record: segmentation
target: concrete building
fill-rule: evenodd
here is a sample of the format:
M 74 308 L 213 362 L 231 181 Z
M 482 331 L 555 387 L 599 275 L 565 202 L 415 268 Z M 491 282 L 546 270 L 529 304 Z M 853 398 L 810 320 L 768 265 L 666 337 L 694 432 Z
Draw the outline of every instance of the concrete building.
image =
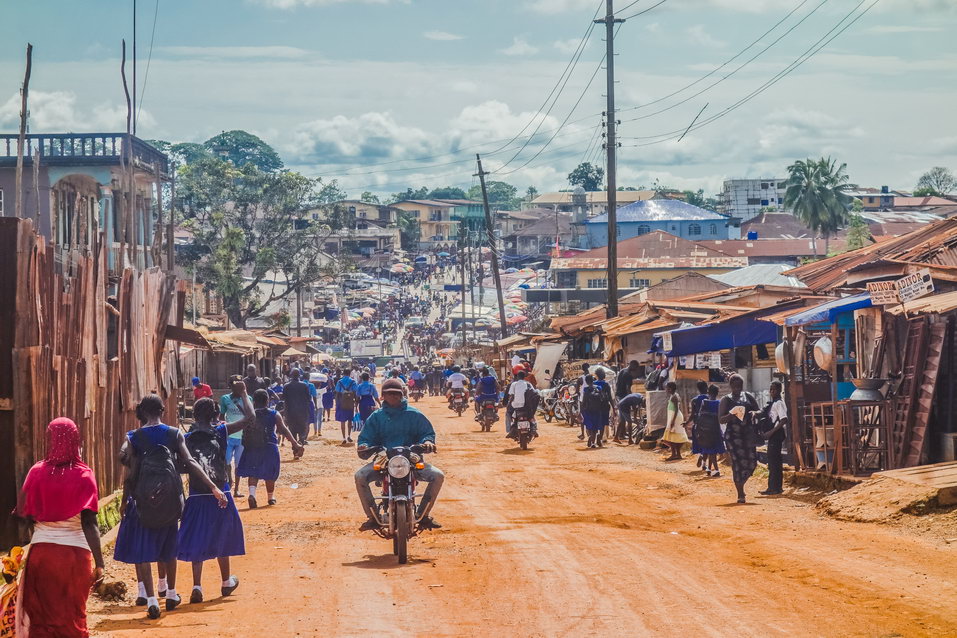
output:
M 721 211 L 728 215 L 746 221 L 756 216 L 761 212 L 771 208 L 776 211 L 783 211 L 786 186 L 786 179 L 778 178 L 755 178 L 725 180 L 721 197 Z
M 662 198 L 656 198 L 638 202 L 619 208 L 617 212 L 617 225 L 619 242 L 655 231 L 660 231 L 693 241 L 703 240 L 727 239 L 740 237 L 740 224 L 738 219 L 729 217 L 677 200 Z M 582 247 L 595 248 L 606 246 L 608 231 L 607 214 L 601 214 L 581 222 L 585 229 L 587 245 Z
M 454 213 L 456 206 L 449 202 L 437 200 L 406 200 L 390 204 L 394 208 L 410 212 L 418 222 L 420 227 L 419 249 L 452 252 L 456 246 L 459 239 L 459 223 Z
M 542 208 L 566 212 L 583 212 L 586 218 L 608 212 L 607 199 L 607 191 L 585 191 L 580 186 L 573 191 L 552 192 L 541 194 L 529 203 L 529 208 Z M 640 191 L 616 191 L 616 203 L 618 208 L 637 202 L 654 198 L 658 193 L 653 190 L 644 190 Z

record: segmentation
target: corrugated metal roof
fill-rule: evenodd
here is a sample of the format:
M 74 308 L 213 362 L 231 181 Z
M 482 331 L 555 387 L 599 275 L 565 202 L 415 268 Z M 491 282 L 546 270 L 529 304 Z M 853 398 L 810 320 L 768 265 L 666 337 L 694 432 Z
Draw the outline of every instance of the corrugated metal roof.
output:
M 699 269 L 716 268 L 733 269 L 748 266 L 746 257 L 734 257 L 728 256 L 714 257 L 707 257 L 666 257 L 644 258 L 621 258 L 617 259 L 618 268 L 630 270 L 645 269 Z M 595 258 L 574 257 L 553 259 L 550 266 L 550 270 L 607 270 L 607 258 Z
M 537 205 L 568 205 L 572 204 L 572 200 L 573 192 L 568 191 L 564 192 L 554 192 L 544 193 L 535 198 L 531 203 Z M 650 190 L 644 190 L 642 191 L 618 191 L 616 194 L 616 200 L 619 205 L 624 202 L 632 202 L 650 199 L 656 195 L 656 191 Z M 585 193 L 586 202 L 589 204 L 607 204 L 607 191 L 591 191 Z
M 606 337 L 615 337 L 642 332 L 662 330 L 681 324 L 671 319 L 663 318 L 649 321 L 645 318 L 636 318 L 628 318 L 614 326 L 606 327 L 603 331 Z
M 722 274 L 711 275 L 712 278 L 729 285 L 734 286 L 768 285 L 804 288 L 804 284 L 798 278 L 782 275 L 783 272 L 790 270 L 792 266 L 785 264 L 756 264 Z
M 658 198 L 639 201 L 617 209 L 617 223 L 636 222 L 683 221 L 718 220 L 726 221 L 727 217 L 678 200 Z M 587 220 L 586 224 L 607 223 L 607 214 L 603 213 Z
M 772 238 L 752 240 L 701 240 L 700 245 L 734 256 L 757 257 L 795 257 L 822 256 L 826 255 L 828 250 L 844 250 L 846 246 L 846 240 L 833 238 L 827 243 L 827 251 L 825 248 L 826 242 L 822 239 L 813 240 L 809 238 L 788 239 L 784 238 Z
M 728 256 L 725 252 L 708 247 L 700 243 L 684 239 L 660 230 L 657 230 L 618 242 L 617 251 L 619 258 L 661 258 L 684 257 L 713 257 L 720 258 Z M 606 258 L 608 253 L 606 246 L 580 253 L 579 257 L 587 257 Z
M 957 310 L 957 291 L 953 291 L 929 296 L 909 302 L 903 305 L 886 306 L 884 310 L 892 314 L 901 314 L 902 312 L 913 313 L 943 313 Z

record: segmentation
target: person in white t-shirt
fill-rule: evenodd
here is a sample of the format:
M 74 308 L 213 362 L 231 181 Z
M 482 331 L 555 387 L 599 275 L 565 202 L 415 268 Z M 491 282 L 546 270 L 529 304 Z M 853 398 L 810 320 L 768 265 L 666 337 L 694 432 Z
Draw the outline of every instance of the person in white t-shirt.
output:
M 771 400 L 768 410 L 768 415 L 773 428 L 761 435 L 767 440 L 768 476 L 768 488 L 760 493 L 764 495 L 777 495 L 783 493 L 783 469 L 782 446 L 786 440 L 785 429 L 788 423 L 787 407 L 783 399 L 783 387 L 780 381 L 773 381 L 770 385 L 769 391 Z
M 452 373 L 446 380 L 447 391 L 446 396 L 451 405 L 451 398 L 453 390 L 463 390 L 466 403 L 469 399 L 469 391 L 468 387 L 469 383 L 468 377 L 461 372 L 461 367 L 457 365 L 452 368 Z
M 514 438 L 515 432 L 512 426 L 515 411 L 524 408 L 526 404 L 526 394 L 528 390 L 534 390 L 534 386 L 525 379 L 526 375 L 524 371 L 519 371 L 516 375 L 514 380 L 510 385 L 506 394 L 506 438 Z M 534 413 L 527 416 L 531 419 L 533 437 L 537 437 L 537 425 L 534 418 Z

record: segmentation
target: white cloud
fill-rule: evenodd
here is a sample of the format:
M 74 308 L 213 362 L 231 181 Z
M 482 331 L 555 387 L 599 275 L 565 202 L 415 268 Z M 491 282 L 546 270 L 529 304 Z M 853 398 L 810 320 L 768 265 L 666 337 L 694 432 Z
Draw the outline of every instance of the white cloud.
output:
M 31 90 L 29 97 L 30 131 L 38 132 L 121 132 L 126 130 L 126 104 L 102 102 L 87 110 L 77 109 L 77 95 L 69 91 L 47 91 Z M 0 106 L 0 128 L 12 130 L 19 127 L 20 94 L 15 94 Z M 155 118 L 147 111 L 141 109 L 138 119 L 138 125 L 149 128 L 155 125 Z
M 455 41 L 464 39 L 464 36 L 444 31 L 433 30 L 425 32 L 423 35 L 426 39 L 438 41 Z
M 577 51 L 581 44 L 581 39 L 575 38 L 564 40 L 558 40 L 553 43 L 553 46 L 561 52 L 567 54 L 572 54 Z M 590 43 L 586 43 L 585 48 L 587 49 Z
M 158 48 L 159 53 L 174 57 L 230 59 L 299 59 L 316 55 L 316 53 L 302 48 L 286 46 L 168 46 Z
M 269 7 L 283 9 L 289 9 L 301 6 L 308 7 L 317 7 L 351 3 L 366 4 L 390 4 L 393 0 L 253 0 L 257 3 Z M 397 3 L 408 4 L 410 0 L 394 0 Z
M 526 7 L 536 12 L 548 14 L 553 14 L 579 10 L 594 9 L 597 4 L 592 0 L 531 0 L 526 3 Z
M 318 119 L 303 124 L 296 130 L 286 150 L 298 160 L 309 160 L 320 163 L 365 160 L 379 161 L 397 158 L 415 157 L 432 154 L 439 150 L 434 136 L 419 128 L 400 125 L 390 112 L 368 112 L 355 117 L 339 115 L 329 119 Z
M 523 38 L 516 36 L 510 46 L 500 50 L 500 53 L 510 56 L 534 55 L 540 50 L 536 47 L 530 44 Z
M 920 33 L 935 32 L 943 31 L 942 27 L 927 27 L 903 25 L 876 25 L 864 30 L 869 33 L 880 34 Z
M 661 32 L 661 28 L 660 23 L 656 22 L 652 22 L 645 25 L 645 30 L 651 33 L 657 34 Z
M 686 33 L 693 41 L 702 46 L 718 48 L 726 46 L 726 43 L 711 36 L 705 29 L 703 25 L 698 24 L 687 28 Z

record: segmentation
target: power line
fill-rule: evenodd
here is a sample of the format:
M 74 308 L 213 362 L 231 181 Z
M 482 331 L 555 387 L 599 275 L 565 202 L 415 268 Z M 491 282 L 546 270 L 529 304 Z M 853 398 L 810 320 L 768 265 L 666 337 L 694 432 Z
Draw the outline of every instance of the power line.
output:
M 786 67 L 759 87 L 724 110 L 694 126 L 689 130 L 697 130 L 721 118 L 745 104 L 762 93 L 801 66 L 873 9 L 882 0 L 875 0 L 843 27 L 839 29 L 841 25 L 851 17 L 867 0 L 862 0 L 826 33 Z M 660 137 L 665 137 L 652 142 L 629 145 L 627 147 L 637 147 L 648 146 L 663 143 L 676 138 L 678 134 L 683 133 L 683 128 L 676 131 L 632 139 L 652 139 Z
M 142 103 L 144 99 L 148 80 L 152 53 L 158 14 L 159 0 L 155 0 L 154 15 L 150 42 L 146 69 L 144 74 L 144 78 L 138 104 L 137 105 L 137 120 L 142 109 Z
M 668 1 L 669 0 L 661 0 L 653 5 L 643 10 L 637 12 L 627 17 L 623 18 L 623 20 L 628 20 L 644 14 L 649 12 Z
M 624 120 L 624 122 L 631 122 L 650 118 L 674 109 L 688 102 L 710 90 L 733 76 L 752 62 L 758 58 L 790 34 L 831 0 L 821 0 L 820 3 L 793 25 L 764 48 L 726 75 L 693 94 L 675 103 L 652 112 Z

